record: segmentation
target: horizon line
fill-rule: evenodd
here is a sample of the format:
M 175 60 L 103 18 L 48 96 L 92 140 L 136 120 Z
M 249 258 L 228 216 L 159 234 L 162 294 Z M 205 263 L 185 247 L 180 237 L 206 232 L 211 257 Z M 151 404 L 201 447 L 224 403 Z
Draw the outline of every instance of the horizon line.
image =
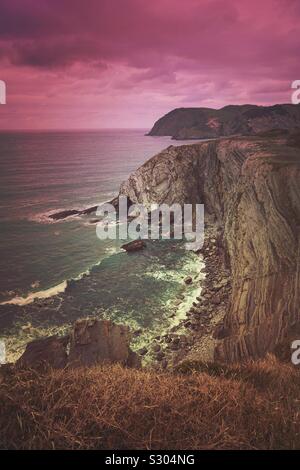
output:
M 141 130 L 146 131 L 152 128 L 147 127 L 132 127 L 128 128 L 124 127 L 104 127 L 100 128 L 10 128 L 4 129 L 6 128 L 0 128 L 0 133 L 3 132 L 32 132 L 30 131 L 37 132 L 65 132 L 67 131 L 72 132 L 85 131 L 90 132 L 96 131 L 123 130 Z

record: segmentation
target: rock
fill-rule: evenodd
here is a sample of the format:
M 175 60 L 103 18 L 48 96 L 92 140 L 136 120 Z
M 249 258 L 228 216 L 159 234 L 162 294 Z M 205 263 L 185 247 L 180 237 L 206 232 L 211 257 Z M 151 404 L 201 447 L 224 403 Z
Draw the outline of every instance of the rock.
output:
M 142 240 L 134 240 L 130 242 L 122 245 L 121 248 L 128 252 L 132 252 L 141 250 L 145 248 L 146 247 L 146 243 Z
M 225 325 L 218 325 L 215 329 L 213 333 L 213 338 L 215 339 L 219 339 L 219 340 L 223 339 L 229 335 L 229 329 L 224 326 Z
M 219 305 L 221 303 L 221 299 L 220 296 L 216 295 L 217 296 L 212 297 L 211 302 L 212 303 L 215 305 Z
M 138 353 L 139 355 L 144 356 L 146 354 L 147 354 L 148 351 L 146 347 L 144 347 L 140 349 L 139 348 Z
M 159 351 L 156 355 L 155 357 L 157 361 L 160 361 L 164 358 L 165 354 L 163 351 Z
M 175 203 L 183 204 L 189 201 L 203 201 L 209 210 L 209 217 L 216 227 L 224 227 L 218 238 L 223 241 L 222 252 L 224 267 L 230 270 L 232 289 L 224 321 L 231 333 L 215 347 L 215 361 L 234 362 L 263 356 L 286 338 L 291 328 L 300 323 L 300 275 L 299 239 L 300 209 L 300 131 L 296 130 L 288 132 L 276 131 L 250 137 L 242 136 L 212 140 L 187 146 L 169 147 L 142 165 L 120 188 L 120 194 L 128 196 L 132 202 L 149 204 L 153 201 L 170 205 Z M 274 124 L 287 127 L 299 121 L 300 106 L 281 105 L 269 108 L 239 107 L 238 113 L 244 114 L 240 123 L 234 118 L 242 134 L 244 124 L 250 125 L 247 132 L 256 131 Z M 209 268 L 206 282 L 214 283 L 218 268 L 216 260 Z M 226 116 L 227 130 L 220 126 L 222 133 L 231 132 L 231 126 Z M 182 120 L 175 137 L 183 131 L 184 123 Z M 280 123 L 278 117 L 283 111 L 284 115 Z M 268 116 L 267 121 L 256 116 Z M 202 305 L 210 304 L 207 298 Z M 179 114 L 186 112 L 178 110 Z
M 192 284 L 193 280 L 191 276 L 189 276 L 184 279 L 185 284 L 189 285 Z
M 61 220 L 71 216 L 78 215 L 79 215 L 80 211 L 75 209 L 69 209 L 71 210 L 66 210 L 55 213 L 49 215 L 49 218 L 53 220 Z
M 141 335 L 143 331 L 142 329 L 138 329 L 134 331 L 133 334 L 134 337 L 137 337 Z
M 120 363 L 128 366 L 134 362 L 138 363 L 138 359 L 134 359 L 134 355 L 129 346 L 131 337 L 129 328 L 123 325 L 118 325 L 108 320 L 99 320 L 95 318 L 89 318 L 76 321 L 71 335 L 70 348 L 68 363 L 76 366 L 80 365 L 87 366 L 91 366 L 96 364 L 111 363 Z
M 89 224 L 96 224 L 101 221 L 99 220 L 101 219 L 96 219 L 98 218 L 89 220 Z
M 25 351 L 16 363 L 17 367 L 26 368 L 35 368 L 35 369 L 46 366 L 46 365 L 56 369 L 64 368 L 67 364 L 67 350 L 66 350 L 69 339 L 68 337 L 60 338 L 56 336 L 53 336 L 35 340 L 27 344 Z
M 161 348 L 159 344 L 154 344 L 152 347 L 152 351 L 155 352 L 159 352 Z
M 168 365 L 168 361 L 165 359 L 164 358 L 161 362 L 161 367 L 164 369 L 166 369 Z

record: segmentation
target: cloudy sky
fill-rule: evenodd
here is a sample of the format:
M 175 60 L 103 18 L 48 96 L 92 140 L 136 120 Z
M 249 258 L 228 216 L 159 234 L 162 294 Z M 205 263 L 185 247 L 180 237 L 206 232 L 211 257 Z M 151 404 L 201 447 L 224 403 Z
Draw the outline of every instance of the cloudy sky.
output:
M 150 127 L 157 118 L 176 107 L 221 107 L 228 104 L 250 103 L 263 104 L 290 102 L 292 81 L 300 78 L 299 62 L 300 46 L 299 22 L 300 18 L 300 0 L 46 0 L 0 0 L 0 79 L 7 83 L 7 105 L 0 105 L 0 128 L 34 129 Z

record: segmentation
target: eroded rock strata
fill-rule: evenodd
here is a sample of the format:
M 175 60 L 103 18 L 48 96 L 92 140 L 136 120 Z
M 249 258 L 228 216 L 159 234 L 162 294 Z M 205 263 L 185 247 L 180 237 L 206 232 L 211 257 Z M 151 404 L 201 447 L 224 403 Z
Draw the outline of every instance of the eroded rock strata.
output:
M 215 349 L 215 359 L 222 361 L 235 361 L 263 356 L 266 352 L 274 350 L 299 325 L 300 259 L 300 138 L 299 133 L 271 132 L 267 134 L 253 137 L 236 137 L 177 147 L 171 146 L 152 158 L 131 175 L 121 187 L 120 194 L 128 196 L 132 202 L 145 203 L 205 203 L 206 224 L 220 232 L 220 242 L 224 266 L 231 270 L 232 292 L 222 328 L 216 336 L 218 340 Z

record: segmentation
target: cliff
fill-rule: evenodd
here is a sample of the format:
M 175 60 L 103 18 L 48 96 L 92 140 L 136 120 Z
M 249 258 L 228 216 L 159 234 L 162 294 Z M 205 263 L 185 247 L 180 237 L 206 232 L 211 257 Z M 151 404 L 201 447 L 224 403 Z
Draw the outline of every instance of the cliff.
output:
M 213 138 L 215 137 L 235 135 L 251 135 L 267 131 L 273 129 L 291 129 L 300 127 L 300 105 L 284 104 L 267 107 L 252 105 L 230 105 L 218 110 L 207 108 L 179 108 L 173 110 L 158 120 L 154 125 L 148 135 L 153 136 L 171 136 L 175 139 L 181 140 L 188 139 Z
M 219 229 L 220 241 L 224 250 L 224 263 L 230 268 L 232 277 L 232 292 L 228 310 L 225 316 L 226 337 L 216 343 L 215 358 L 222 361 L 236 361 L 264 356 L 267 351 L 272 351 L 299 326 L 300 274 L 300 133 L 271 132 L 257 137 L 236 137 L 177 147 L 171 146 L 145 163 L 121 186 L 120 193 L 128 196 L 132 202 L 151 203 L 205 203 L 206 223 Z

